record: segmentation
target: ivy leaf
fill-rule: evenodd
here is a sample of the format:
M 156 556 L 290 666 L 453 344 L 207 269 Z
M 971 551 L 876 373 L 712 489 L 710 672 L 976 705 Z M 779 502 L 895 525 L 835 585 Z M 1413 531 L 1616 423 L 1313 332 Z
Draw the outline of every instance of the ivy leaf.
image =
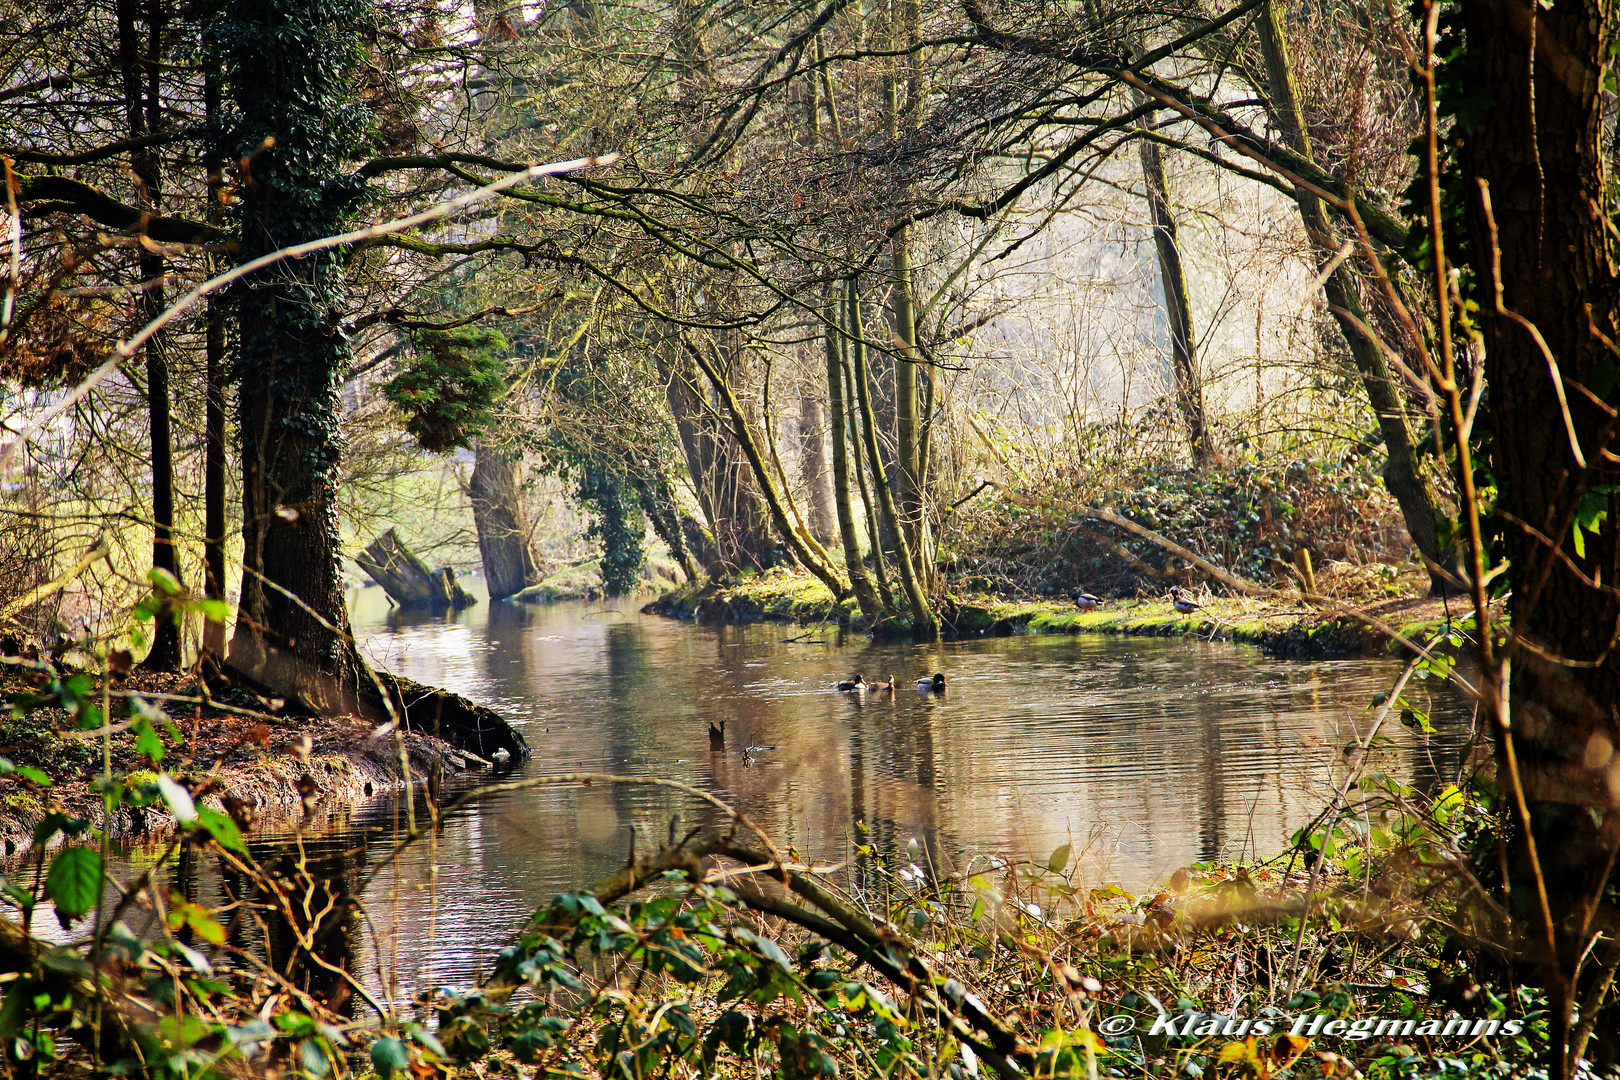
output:
M 370 1058 L 379 1075 L 385 1078 L 390 1077 L 396 1072 L 404 1072 L 409 1066 L 409 1053 L 404 1043 L 397 1038 L 385 1036 L 374 1041 L 370 1048 Z
M 45 894 L 55 905 L 60 923 L 67 929 L 73 920 L 86 914 L 94 907 L 99 896 L 104 863 L 99 852 L 91 847 L 74 847 L 62 850 L 53 859 L 45 884 Z

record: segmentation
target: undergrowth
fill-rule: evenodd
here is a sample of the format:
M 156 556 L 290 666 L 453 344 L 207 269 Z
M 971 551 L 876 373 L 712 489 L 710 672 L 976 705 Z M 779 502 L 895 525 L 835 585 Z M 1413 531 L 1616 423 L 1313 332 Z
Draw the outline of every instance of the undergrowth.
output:
M 1048 595 L 1082 588 L 1102 595 L 1127 596 L 1142 590 L 1161 593 L 1169 582 L 1188 579 L 1186 561 L 1115 525 L 1077 515 L 1073 507 L 1107 508 L 1161 534 L 1227 570 L 1256 581 L 1291 581 L 1291 565 L 1305 549 L 1316 566 L 1390 566 L 1390 573 L 1361 573 L 1360 591 L 1393 595 L 1416 582 L 1399 582 L 1394 567 L 1407 561 L 1409 549 L 1398 509 L 1366 463 L 1330 464 L 1294 462 L 1199 471 L 1173 464 L 1142 464 L 1106 474 L 1052 482 L 1035 499 L 1019 493 L 995 492 L 969 502 L 949 516 L 940 546 L 952 552 L 964 587 L 972 591 Z
M 1504 913 L 1482 897 L 1469 864 L 1495 844 L 1501 812 L 1487 777 L 1419 790 L 1371 767 L 1381 740 L 1370 735 L 1338 797 L 1272 861 L 1187 866 L 1147 895 L 1085 879 L 1068 844 L 1039 861 L 985 857 L 950 875 L 919 863 L 919 848 L 886 853 L 858 836 L 850 868 L 808 867 L 714 797 L 653 778 L 600 778 L 612 783 L 678 786 L 719 812 L 720 825 L 695 829 L 585 890 L 567 893 L 527 919 L 480 985 L 431 989 L 407 1005 L 378 998 L 355 967 L 338 928 L 357 906 L 346 878 L 309 854 L 301 840 L 257 842 L 232 815 L 204 804 L 209 782 L 166 772 L 165 755 L 182 737 L 139 697 L 109 699 L 95 680 L 36 661 L 12 664 L 34 687 L 13 702 L 14 718 L 52 708 L 101 742 L 100 820 L 45 807 L 28 863 L 7 871 L 0 928 L 0 1046 L 7 1076 L 108 1075 L 166 1078 L 438 1076 L 815 1078 L 1109 1077 L 1535 1077 L 1548 1026 L 1540 992 L 1515 977 Z M 171 815 L 179 829 L 125 881 L 107 873 L 117 841 L 104 824 L 129 805 Z M 49 801 L 52 777 L 6 759 L 7 783 Z M 1383 715 L 1424 731 L 1428 718 L 1397 695 L 1377 702 Z M 112 773 L 113 741 L 131 740 L 147 768 Z M 1580 1023 L 1597 1050 L 1613 1055 L 1613 1035 L 1594 1023 L 1601 996 Z M 199 860 L 221 868 L 219 896 L 195 886 Z M 53 912 L 65 935 L 53 944 L 29 929 Z M 44 842 L 61 833 L 69 843 L 50 855 Z

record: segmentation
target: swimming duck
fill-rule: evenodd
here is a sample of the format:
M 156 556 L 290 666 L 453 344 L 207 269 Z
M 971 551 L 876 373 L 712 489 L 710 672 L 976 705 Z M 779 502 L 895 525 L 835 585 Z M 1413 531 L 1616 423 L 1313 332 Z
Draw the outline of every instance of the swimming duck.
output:
M 857 673 L 852 680 L 842 681 L 836 684 L 836 689 L 841 692 L 858 692 L 868 689 L 861 674 Z
M 930 678 L 924 678 L 917 680 L 917 688 L 919 692 L 939 694 L 945 692 L 945 676 L 941 673 L 937 673 Z
M 1077 608 L 1083 611 L 1092 611 L 1102 604 L 1102 599 L 1088 592 L 1078 592 L 1070 595 Z
M 867 684 L 867 690 L 880 693 L 892 692 L 895 688 L 894 676 L 891 674 L 886 682 L 881 683 Z
M 1181 614 L 1189 614 L 1201 610 L 1203 606 L 1184 593 L 1180 586 L 1173 586 L 1170 591 L 1173 606 L 1175 611 Z

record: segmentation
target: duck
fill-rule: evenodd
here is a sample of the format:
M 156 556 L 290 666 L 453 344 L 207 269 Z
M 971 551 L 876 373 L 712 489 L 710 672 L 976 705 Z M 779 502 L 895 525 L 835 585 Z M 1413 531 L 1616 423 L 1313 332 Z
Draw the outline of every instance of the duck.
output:
M 862 675 L 857 672 L 851 680 L 842 681 L 836 684 L 836 690 L 843 692 L 859 692 L 868 688 Z
M 883 693 L 892 692 L 895 688 L 895 682 L 894 677 L 891 673 L 886 682 L 867 684 L 867 690 L 872 692 Z
M 936 673 L 930 678 L 924 678 L 917 680 L 917 688 L 919 692 L 940 694 L 944 693 L 946 684 L 945 676 L 941 673 Z
M 1173 606 L 1175 611 L 1181 614 L 1190 614 L 1197 611 L 1202 610 L 1203 606 L 1184 593 L 1180 586 L 1173 586 L 1170 591 Z
M 1102 604 L 1101 598 L 1088 592 L 1077 592 L 1070 595 L 1077 608 L 1083 611 L 1092 611 Z

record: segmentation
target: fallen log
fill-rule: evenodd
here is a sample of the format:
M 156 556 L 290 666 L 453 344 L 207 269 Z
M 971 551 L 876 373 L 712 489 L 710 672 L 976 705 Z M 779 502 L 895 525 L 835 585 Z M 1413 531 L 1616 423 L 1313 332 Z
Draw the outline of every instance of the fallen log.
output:
M 477 602 L 456 580 L 453 569 L 445 566 L 433 571 L 398 537 L 395 528 L 389 528 L 370 543 L 355 559 L 356 563 L 385 590 L 399 608 L 456 610 Z

